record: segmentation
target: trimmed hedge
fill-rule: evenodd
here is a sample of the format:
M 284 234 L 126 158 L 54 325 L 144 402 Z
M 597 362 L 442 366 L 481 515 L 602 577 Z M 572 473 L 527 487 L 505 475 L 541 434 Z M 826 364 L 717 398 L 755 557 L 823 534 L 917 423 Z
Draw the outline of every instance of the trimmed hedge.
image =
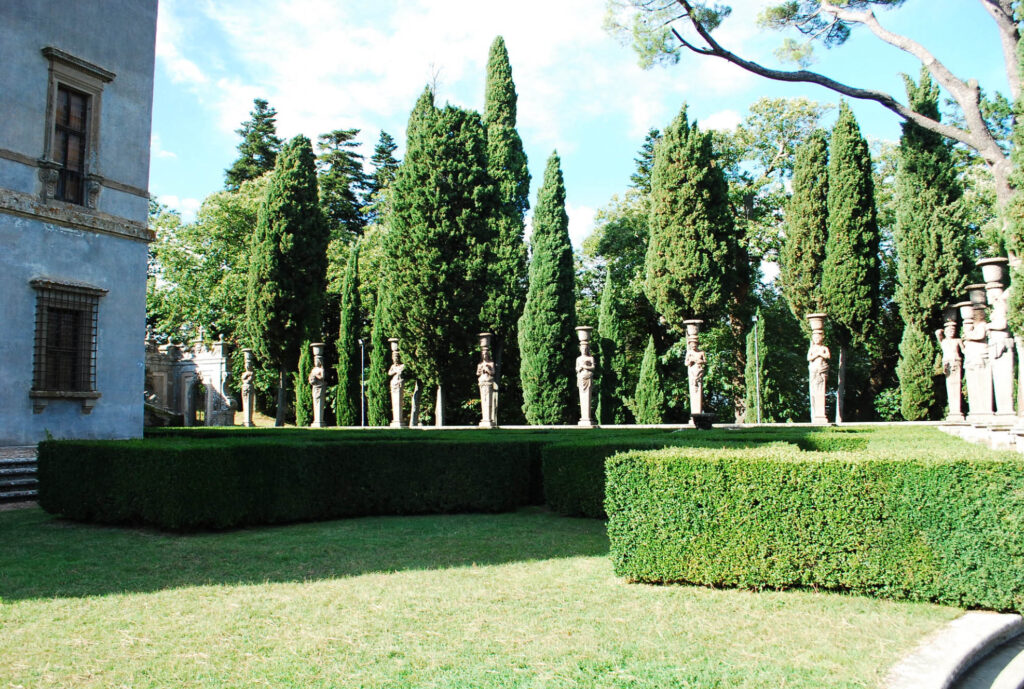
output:
M 114 442 L 58 441 L 40 443 L 38 467 L 41 505 L 46 510 L 72 519 L 105 523 L 142 523 L 173 530 L 219 528 L 368 515 L 508 511 L 529 503 L 539 491 L 539 451 L 532 443 L 492 443 L 452 442 L 413 443 L 392 441 L 336 443 L 256 442 L 249 440 L 227 442 L 164 440 Z
M 612 556 L 616 574 L 640 582 L 682 582 L 753 589 L 811 587 L 962 606 L 1024 612 L 1024 464 L 1016 454 L 991 452 L 941 440 L 934 430 L 919 435 L 883 433 L 868 441 L 868 449 L 831 456 L 778 446 L 745 450 L 685 448 L 627 452 L 607 460 L 607 508 Z M 906 439 L 922 441 L 911 446 Z

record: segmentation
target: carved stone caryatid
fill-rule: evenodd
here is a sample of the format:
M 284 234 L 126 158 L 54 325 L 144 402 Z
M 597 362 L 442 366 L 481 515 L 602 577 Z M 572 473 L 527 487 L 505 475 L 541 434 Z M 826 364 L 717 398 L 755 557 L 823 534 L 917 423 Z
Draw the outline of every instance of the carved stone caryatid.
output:
M 575 329 L 578 337 L 580 354 L 576 360 L 575 367 L 580 403 L 580 418 L 578 425 L 582 427 L 593 427 L 594 423 L 591 415 L 593 384 L 593 378 L 596 367 L 595 360 L 590 350 L 590 341 L 593 328 L 588 326 L 580 326 Z
M 1014 353 L 1014 343 L 1008 327 L 1008 294 L 1004 287 L 1008 258 L 989 258 L 978 262 L 986 279 L 985 290 L 990 309 L 988 333 L 989 357 L 996 413 L 998 417 L 1012 422 L 1015 418 L 1013 403 L 1015 378 Z
M 967 288 L 971 300 L 960 308 L 963 321 L 963 335 L 964 367 L 968 393 L 968 421 L 975 423 L 986 423 L 991 420 L 993 409 L 991 369 L 989 363 L 988 326 L 985 316 L 985 285 L 972 285 Z
M 827 382 L 831 355 L 830 350 L 824 343 L 825 339 L 824 326 L 826 314 L 822 313 L 814 313 L 807 316 L 812 331 L 811 342 L 807 355 L 809 379 L 809 395 L 811 410 L 811 422 L 817 424 L 827 424 L 826 404 Z
M 962 406 L 963 341 L 957 336 L 957 308 L 953 307 L 945 311 L 946 318 L 943 329 L 936 330 L 935 334 L 942 352 L 942 370 L 945 377 L 948 405 L 947 422 L 960 422 L 964 421 Z
M 699 332 L 703 321 L 699 319 L 684 320 L 686 330 L 687 348 L 684 362 L 687 368 L 690 403 L 691 419 L 695 415 L 703 413 L 703 382 L 707 366 L 706 353 L 699 349 Z
M 491 333 L 480 333 L 478 337 L 481 351 L 481 360 L 478 365 L 476 371 L 481 402 L 482 419 L 478 425 L 482 428 L 491 428 L 495 426 L 493 419 L 493 397 L 495 389 L 495 365 L 491 357 Z
M 325 382 L 325 376 L 323 356 L 325 343 L 312 343 L 311 347 L 314 358 L 314 365 L 309 374 L 308 381 L 312 389 L 313 420 L 310 427 L 319 428 L 325 427 L 324 418 L 324 412 L 325 398 L 324 394 Z
M 398 428 L 405 427 L 402 414 L 403 376 L 405 366 L 401 363 L 399 349 L 399 338 L 388 338 L 392 357 L 392 364 L 388 371 L 390 379 L 390 391 L 392 407 L 392 420 L 390 426 Z
M 254 427 L 253 417 L 255 393 L 254 378 L 254 355 L 252 349 L 246 348 L 242 350 L 244 358 L 244 370 L 241 376 L 241 389 L 243 412 L 243 425 L 246 427 Z

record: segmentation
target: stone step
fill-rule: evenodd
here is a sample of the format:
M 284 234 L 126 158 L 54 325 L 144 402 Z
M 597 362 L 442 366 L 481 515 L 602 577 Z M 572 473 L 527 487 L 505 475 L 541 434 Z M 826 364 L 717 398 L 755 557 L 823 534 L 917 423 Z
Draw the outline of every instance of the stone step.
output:
M 38 492 L 35 490 L 15 490 L 13 491 L 0 491 L 0 502 L 14 502 L 28 500 L 35 500 L 38 496 Z
M 0 465 L 0 477 L 7 476 L 14 476 L 37 473 L 37 468 L 34 463 L 30 464 L 26 464 L 18 466 L 6 466 Z
M 15 479 L 6 478 L 4 479 L 0 479 L 0 490 L 11 488 L 35 487 L 38 485 L 38 481 L 34 478 L 13 478 Z

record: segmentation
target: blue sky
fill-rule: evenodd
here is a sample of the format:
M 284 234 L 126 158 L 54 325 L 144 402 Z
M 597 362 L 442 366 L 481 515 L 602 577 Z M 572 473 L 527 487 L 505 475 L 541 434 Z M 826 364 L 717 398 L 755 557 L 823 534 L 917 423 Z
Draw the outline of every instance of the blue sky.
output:
M 816 86 L 781 84 L 757 78 L 716 59 L 685 55 L 678 66 L 640 70 L 633 52 L 603 31 L 604 0 L 520 0 L 516 3 L 470 0 L 161 0 L 159 9 L 150 190 L 164 202 L 191 218 L 204 196 L 223 188 L 223 172 L 235 158 L 239 138 L 234 132 L 248 116 L 254 96 L 266 98 L 278 111 L 278 133 L 286 138 L 301 133 L 313 139 L 332 129 L 360 127 L 364 153 L 368 158 L 382 128 L 403 147 L 407 116 L 422 88 L 436 75 L 439 101 L 482 110 L 487 52 L 495 35 L 504 35 L 519 96 L 519 126 L 533 173 L 532 203 L 548 156 L 556 148 L 563 162 L 572 239 L 577 246 L 592 228 L 594 212 L 627 187 L 636 154 L 649 127 L 664 127 L 686 101 L 693 116 L 709 129 L 733 127 L 759 97 L 804 96 L 824 102 L 837 102 L 837 95 Z M 1006 89 L 1005 70 L 994 24 L 979 2 L 971 0 L 908 0 L 901 9 L 877 13 L 884 27 L 918 40 L 963 79 L 975 78 L 989 91 Z M 903 97 L 902 72 L 918 75 L 919 63 L 861 30 L 842 48 L 821 52 L 813 68 L 852 85 L 881 89 Z M 753 19 L 768 0 L 736 0 L 733 14 L 715 34 L 726 47 L 770 66 L 780 66 L 771 54 L 783 36 L 758 31 Z M 895 141 L 901 134 L 897 117 L 875 104 L 853 102 L 854 111 L 867 137 Z

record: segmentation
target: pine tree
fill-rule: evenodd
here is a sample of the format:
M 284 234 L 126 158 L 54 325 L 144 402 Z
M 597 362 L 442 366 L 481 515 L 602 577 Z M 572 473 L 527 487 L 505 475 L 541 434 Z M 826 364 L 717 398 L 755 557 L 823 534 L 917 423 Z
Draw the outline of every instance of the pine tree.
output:
M 651 180 L 650 237 L 645 263 L 646 273 L 645 292 L 657 311 L 675 329 L 682 330 L 684 320 L 690 318 L 712 319 L 723 314 L 726 306 L 747 271 L 746 264 L 738 260 L 740 250 L 729 205 L 727 182 L 713 155 L 711 136 L 690 124 L 685 105 L 657 146 Z
M 366 387 L 367 407 L 367 423 L 371 426 L 387 426 L 391 421 L 390 407 L 390 396 L 387 373 L 390 366 L 390 357 L 388 341 L 387 305 L 388 299 L 386 292 L 381 292 L 377 297 L 371 330 L 369 364 Z
M 656 146 L 661 139 L 661 132 L 655 128 L 650 128 L 646 136 L 638 157 L 634 159 L 637 166 L 636 170 L 630 177 L 633 187 L 643 194 L 651 194 L 651 177 L 653 170 Z
M 358 287 L 358 266 L 359 242 L 354 242 L 350 250 L 346 268 L 341 297 L 339 338 L 336 345 L 338 360 L 337 368 L 338 378 L 338 387 L 336 399 L 336 410 L 337 426 L 354 426 L 360 424 L 362 416 L 360 391 L 359 387 L 360 383 L 361 356 L 358 341 L 361 335 L 361 327 L 360 318 L 361 308 Z
M 250 114 L 250 120 L 245 123 L 235 132 L 242 136 L 242 142 L 238 145 L 239 157 L 225 173 L 225 187 L 230 191 L 237 191 L 243 182 L 259 177 L 274 169 L 277 156 L 281 148 L 282 141 L 276 134 L 276 110 L 268 105 L 268 101 L 256 97 L 254 107 Z
M 637 424 L 660 424 L 663 420 L 664 394 L 658 369 L 658 363 L 653 336 L 650 336 L 641 365 L 639 380 L 634 397 L 634 412 Z
M 385 131 L 381 129 L 379 138 L 370 161 L 374 171 L 370 177 L 370 196 L 374 195 L 392 184 L 400 162 L 393 156 L 398 147 L 393 138 Z
M 495 379 L 506 402 L 510 397 L 506 388 L 517 388 L 519 366 L 517 326 L 524 308 L 527 278 L 527 249 L 524 240 L 524 216 L 529 207 L 530 176 L 522 142 L 516 128 L 517 98 L 507 51 L 503 38 L 498 35 L 491 45 L 488 61 L 484 121 L 487 131 L 488 172 L 496 184 L 498 196 L 491 220 L 495 235 L 487 259 L 488 292 L 482 315 L 482 328 L 493 333 Z
M 298 369 L 294 376 L 295 408 L 296 427 L 307 427 L 313 422 L 313 403 L 311 386 L 307 383 L 312 367 L 311 341 L 307 340 L 302 343 L 298 363 Z
M 529 286 L 523 315 L 519 321 L 520 371 L 524 399 L 523 410 L 529 424 L 560 424 L 569 421 L 571 385 L 574 379 L 575 279 L 572 250 L 568 232 L 568 218 L 565 208 L 565 188 L 558 155 L 554 152 L 547 162 L 543 183 L 538 193 L 531 237 L 531 261 L 529 267 Z
M 805 317 L 822 309 L 821 283 L 828 227 L 828 144 L 826 132 L 816 129 L 797 150 L 792 184 L 793 192 L 785 212 L 785 239 L 780 255 L 780 276 L 783 293 L 793 315 L 805 330 L 810 330 Z
M 395 333 L 402 341 L 402 351 L 419 380 L 430 389 L 439 390 L 439 413 L 444 409 L 443 395 L 453 390 L 470 391 L 472 371 L 465 363 L 480 327 L 480 315 L 486 294 L 485 273 L 485 249 L 492 235 L 488 221 L 496 200 L 495 188 L 487 172 L 486 139 L 480 115 L 451 106 L 432 113 L 418 104 L 410 121 L 406 157 L 395 178 L 389 230 L 385 239 L 387 286 L 392 303 L 401 305 L 402 317 L 394 319 Z M 443 412 L 434 418 L 443 425 Z
M 877 224 L 871 161 L 867 143 L 862 136 L 849 105 L 844 101 L 831 137 L 828 179 L 828 234 L 822 273 L 822 300 L 840 350 L 838 360 L 837 421 L 842 421 L 846 382 L 846 367 L 850 346 L 864 344 L 877 316 L 879 288 L 881 277 L 879 259 L 879 233 Z
M 746 391 L 746 402 L 745 406 L 747 423 L 755 423 L 766 420 L 763 408 L 763 401 L 768 392 L 765 388 L 766 379 L 765 375 L 768 350 L 765 335 L 765 322 L 762 317 L 760 309 L 757 309 L 754 327 L 746 334 L 746 367 L 745 371 Z
M 625 342 L 621 330 L 623 321 L 620 311 L 618 288 L 614 285 L 612 270 L 606 272 L 606 279 L 601 298 L 598 323 L 598 349 L 601 361 L 597 416 L 601 425 L 626 423 L 626 409 L 624 403 L 629 396 L 628 391 L 624 389 L 627 378 Z
M 904 323 L 897 373 L 900 381 L 901 407 L 905 420 L 926 419 L 935 410 L 934 367 L 937 349 L 931 334 L 942 325 L 942 309 L 962 294 L 970 268 L 966 229 L 960 204 L 962 191 L 952 159 L 951 147 L 941 136 L 908 121 L 903 126 L 897 182 L 897 200 L 895 242 L 898 258 L 898 281 L 896 297 Z M 937 121 L 941 117 L 938 106 L 939 88 L 922 68 L 921 82 L 917 85 L 907 77 L 908 100 L 912 109 Z
M 359 134 L 360 129 L 339 129 L 319 136 L 317 146 L 319 153 L 318 157 L 320 202 L 332 233 L 332 240 L 340 239 L 347 243 L 362 233 L 365 220 L 363 212 L 363 196 L 369 188 L 369 178 L 363 170 L 363 156 L 356 151 L 359 145 L 355 137 Z
M 250 262 L 246 309 L 246 328 L 250 343 L 259 358 L 273 365 L 279 372 L 277 425 L 283 425 L 287 383 L 286 372 L 294 371 L 303 341 L 312 337 L 319 339 L 320 306 L 325 284 L 328 232 L 319 207 L 315 163 L 311 142 L 300 134 L 287 143 L 279 156 L 258 215 Z

